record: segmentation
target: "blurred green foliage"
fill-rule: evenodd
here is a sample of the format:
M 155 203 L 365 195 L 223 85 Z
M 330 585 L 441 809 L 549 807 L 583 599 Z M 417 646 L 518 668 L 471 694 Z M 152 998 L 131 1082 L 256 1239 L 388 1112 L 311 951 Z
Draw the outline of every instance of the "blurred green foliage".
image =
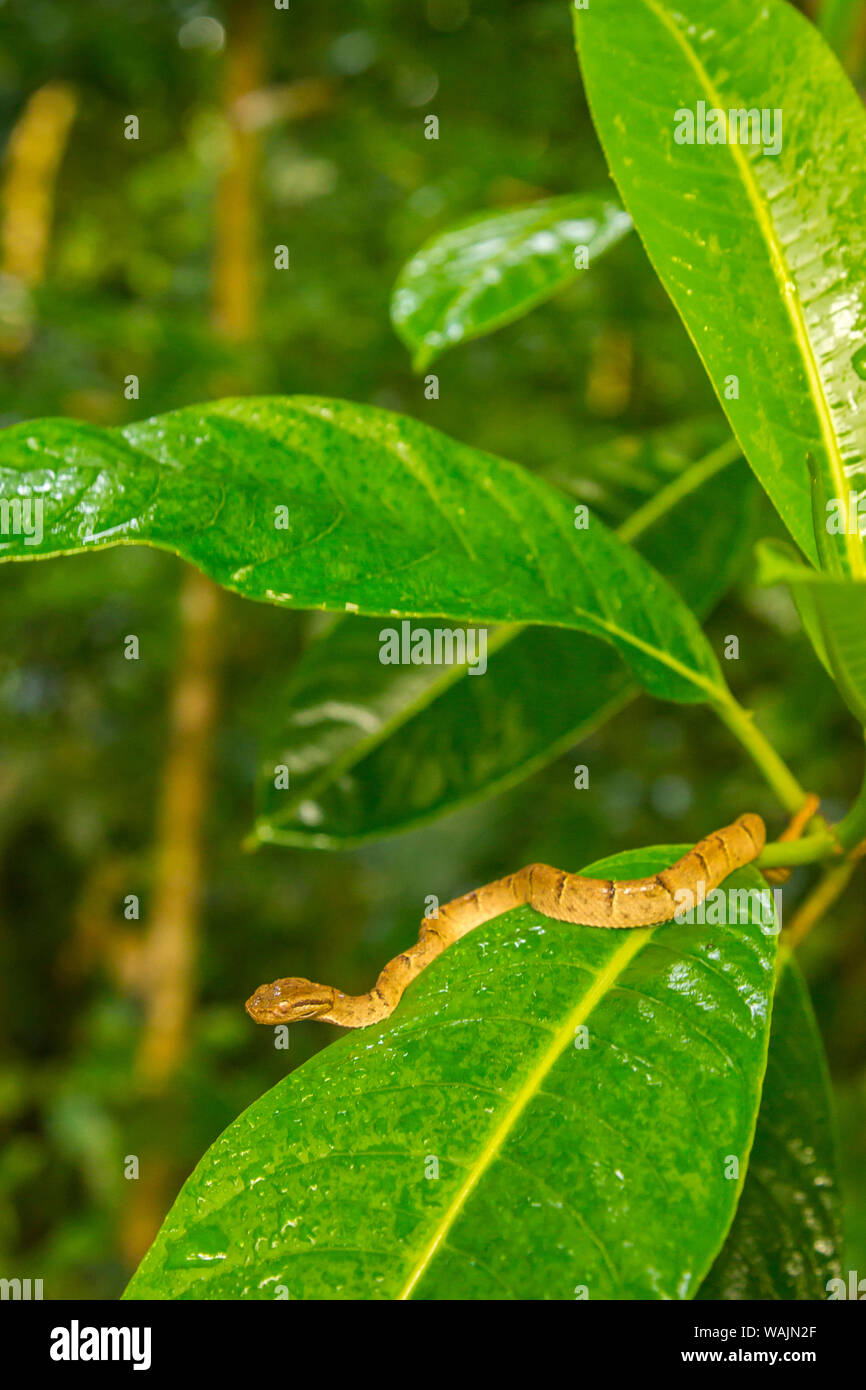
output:
M 401 409 L 466 441 L 543 471 L 615 515 L 622 506 L 599 461 L 615 438 L 617 468 L 645 430 L 719 412 L 699 361 L 634 236 L 585 277 L 524 321 L 452 352 L 437 366 L 441 399 L 429 402 L 388 322 L 388 298 L 399 268 L 433 232 L 482 209 L 610 185 L 581 92 L 565 0 L 335 0 L 266 14 L 262 46 L 268 92 L 258 180 L 261 309 L 253 342 L 232 345 L 210 327 L 215 190 L 227 147 L 218 40 L 223 8 L 163 0 L 9 0 L 0 10 L 0 125 L 7 140 L 32 93 L 46 82 L 69 82 L 79 102 L 59 174 L 46 278 L 33 288 L 3 287 L 30 339 L 2 362 L 0 422 L 59 413 L 115 424 L 227 392 L 314 392 Z M 86 558 L 4 567 L 0 693 L 0 1274 L 44 1278 L 46 1297 L 114 1298 L 125 1285 L 141 1235 L 129 1229 L 133 1183 L 124 1179 L 124 1156 L 144 1153 L 160 1173 L 165 1206 L 206 1147 L 239 1111 L 335 1032 L 317 1024 L 294 1028 L 288 1054 L 245 1017 L 242 1000 L 261 981 L 289 972 L 365 990 L 383 962 L 414 937 L 427 891 L 446 899 L 534 858 L 571 867 L 633 845 L 690 841 L 750 807 L 780 821 L 757 775 L 706 710 L 637 702 L 572 753 L 510 792 L 418 831 L 351 854 L 239 849 L 251 824 L 257 753 L 281 715 L 284 687 L 306 637 L 322 619 L 225 599 L 220 618 L 220 703 L 206 830 L 199 1001 L 188 1052 L 167 1093 L 148 1097 L 132 1083 L 140 1004 L 86 948 L 85 926 L 105 878 L 110 930 L 145 928 L 171 683 L 177 655 L 180 563 L 147 550 L 121 549 Z M 862 751 L 857 733 L 779 591 L 760 592 L 748 573 L 708 626 L 718 653 L 728 632 L 740 634 L 740 661 L 729 678 L 800 778 L 841 814 L 857 789 Z M 848 1196 L 848 1266 L 866 1272 L 866 952 L 860 880 L 801 951 L 837 1089 Z M 327 80 L 325 103 L 305 120 L 281 114 L 281 92 L 309 79 Z M 573 762 L 590 764 L 591 792 L 573 790 Z M 141 895 L 142 923 L 123 921 L 125 894 Z M 787 891 L 786 907 L 807 889 L 811 871 L 799 871 Z M 291 247 L 291 272 L 271 269 L 277 243 Z M 141 660 L 123 660 L 123 637 L 139 635 Z M 139 114 L 140 140 L 123 140 L 126 114 Z M 124 399 L 123 378 L 140 376 L 140 401 Z M 441 120 L 438 143 L 422 136 L 429 111 Z M 768 506 L 761 534 L 778 534 Z

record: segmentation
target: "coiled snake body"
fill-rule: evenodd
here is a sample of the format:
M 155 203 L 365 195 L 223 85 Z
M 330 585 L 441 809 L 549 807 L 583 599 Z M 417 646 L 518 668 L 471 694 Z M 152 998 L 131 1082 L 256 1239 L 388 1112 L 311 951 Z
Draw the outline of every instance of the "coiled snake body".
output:
M 637 928 L 669 922 L 681 908 L 682 894 L 690 893 L 696 906 L 731 873 L 756 859 L 765 845 L 766 831 L 762 817 L 749 812 L 729 826 L 702 839 L 670 868 L 647 878 L 628 880 L 602 880 L 564 872 L 543 864 L 534 864 L 447 903 L 434 918 L 424 918 L 415 944 L 386 964 L 371 992 L 351 997 L 332 987 L 297 978 L 285 978 L 260 987 L 246 1002 L 246 1009 L 255 1022 L 273 1025 L 311 1018 L 349 1028 L 364 1027 L 383 1020 L 392 1013 L 410 982 L 450 945 L 480 925 L 520 905 L 528 905 L 551 919 L 600 928 Z

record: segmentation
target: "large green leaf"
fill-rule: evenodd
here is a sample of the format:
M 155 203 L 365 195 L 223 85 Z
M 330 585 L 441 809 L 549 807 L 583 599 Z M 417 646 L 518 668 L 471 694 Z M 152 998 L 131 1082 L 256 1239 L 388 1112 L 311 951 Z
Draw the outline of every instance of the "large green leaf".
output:
M 394 327 L 413 355 L 413 366 L 420 371 L 447 348 L 490 332 L 520 317 L 585 272 L 576 264 L 575 250 L 585 247 L 590 265 L 632 228 L 629 216 L 605 195 L 568 195 L 475 217 L 431 238 L 404 267 L 395 284 L 390 311 Z
M 823 1048 L 805 982 L 793 959 L 787 953 L 775 995 L 768 1061 L 756 1133 L 743 1192 L 729 1237 L 697 1296 L 701 1299 L 825 1300 L 828 1280 L 842 1275 L 841 1199 L 838 1187 L 832 1100 Z
M 487 673 L 481 678 L 469 676 L 467 666 L 442 668 L 382 667 L 377 659 L 379 624 L 374 620 L 344 620 L 305 651 L 286 691 L 286 711 L 278 741 L 262 761 L 257 787 L 257 816 L 250 840 L 322 849 L 345 848 L 420 825 L 531 774 L 632 698 L 637 691 L 612 649 L 583 635 L 550 628 L 500 628 L 489 648 Z M 288 768 L 288 787 L 277 772 Z
M 723 1242 L 743 1183 L 730 1175 L 734 1156 L 744 1176 L 756 1119 L 767 1050 L 776 943 L 774 933 L 748 921 L 724 926 L 670 925 L 637 931 L 609 932 L 560 924 L 522 907 L 471 933 L 422 973 L 386 1023 L 348 1035 L 319 1053 L 252 1106 L 217 1141 L 189 1178 L 128 1290 L 127 1297 L 196 1298 L 573 1299 L 583 1287 L 590 1298 L 691 1298 Z M 683 851 L 672 847 L 624 853 L 590 870 L 626 877 L 656 872 Z M 728 879 L 730 887 L 759 888 L 764 880 L 751 868 Z
M 696 620 L 665 580 L 597 519 L 577 530 L 572 507 L 556 490 L 517 466 L 464 445 L 413 420 L 369 407 L 312 398 L 247 398 L 187 408 L 113 431 L 59 419 L 14 426 L 0 434 L 0 501 L 38 501 L 43 506 L 40 537 L 12 530 L 0 551 L 6 559 L 31 559 L 112 545 L 146 543 L 180 554 L 224 586 L 248 598 L 286 606 L 378 614 L 389 618 L 435 615 L 479 625 L 519 621 L 581 629 L 612 643 L 647 689 L 659 697 L 681 700 L 724 699 L 726 689 L 715 657 Z M 287 513 L 292 529 L 278 529 Z
M 817 653 L 852 713 L 866 727 L 866 583 L 817 571 L 803 564 L 792 548 L 773 542 L 764 542 L 758 547 L 759 577 L 764 585 L 784 583 L 789 586 L 805 628 Z
M 799 546 L 816 561 L 806 455 L 813 455 L 828 497 L 847 498 L 849 470 L 866 457 L 866 413 L 855 359 L 866 343 L 866 112 L 832 53 L 815 29 L 784 0 L 729 0 L 722 6 L 703 0 L 607 0 L 575 13 L 580 58 L 592 113 L 615 179 L 656 269 L 695 342 L 744 451 Z M 719 126 L 726 143 L 698 143 L 700 111 L 767 111 L 767 148 L 729 140 L 735 124 L 727 115 Z M 866 556 L 860 537 L 837 537 L 839 556 L 850 575 L 866 577 Z M 696 143 L 678 143 L 674 133 L 687 134 L 683 111 L 694 114 Z M 772 153 L 775 112 L 781 113 L 781 149 Z
M 634 686 L 613 650 L 585 635 L 547 628 L 499 629 L 489 651 L 485 678 L 469 676 L 467 667 L 392 667 L 379 664 L 376 621 L 354 618 L 341 620 L 306 649 L 285 692 L 285 712 L 275 735 L 269 731 L 258 786 L 258 811 L 254 839 L 319 848 L 345 847 L 422 823 L 522 779 L 572 745 L 635 694 Z M 679 470 L 664 489 L 626 523 L 631 539 L 702 617 L 710 610 L 737 574 L 749 542 L 754 481 L 733 447 L 724 446 L 706 458 Z M 275 775 L 275 768 L 289 769 L 288 788 Z M 706 518 L 699 529 L 692 524 L 695 508 Z M 635 464 L 630 479 L 633 492 L 639 473 Z

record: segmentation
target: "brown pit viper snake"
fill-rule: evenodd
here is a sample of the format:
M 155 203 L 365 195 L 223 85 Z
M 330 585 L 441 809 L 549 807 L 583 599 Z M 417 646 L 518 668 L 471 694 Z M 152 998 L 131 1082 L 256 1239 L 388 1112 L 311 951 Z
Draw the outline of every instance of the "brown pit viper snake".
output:
M 299 978 L 285 978 L 260 987 L 246 1002 L 246 1011 L 256 1023 L 276 1025 L 309 1018 L 350 1028 L 365 1027 L 389 1017 L 408 985 L 449 946 L 475 928 L 518 906 L 527 905 L 551 919 L 593 927 L 627 929 L 662 924 L 672 919 L 681 908 L 676 895 L 689 892 L 697 906 L 735 870 L 755 861 L 766 843 L 766 828 L 760 816 L 747 812 L 730 825 L 702 839 L 670 868 L 650 877 L 628 880 L 593 879 L 535 863 L 454 900 L 440 908 L 437 916 L 423 919 L 417 942 L 384 966 L 373 989 L 361 996 L 347 995 L 335 988 Z M 810 797 L 780 839 L 796 839 L 817 808 L 817 797 Z M 776 881 L 787 875 L 775 870 Z

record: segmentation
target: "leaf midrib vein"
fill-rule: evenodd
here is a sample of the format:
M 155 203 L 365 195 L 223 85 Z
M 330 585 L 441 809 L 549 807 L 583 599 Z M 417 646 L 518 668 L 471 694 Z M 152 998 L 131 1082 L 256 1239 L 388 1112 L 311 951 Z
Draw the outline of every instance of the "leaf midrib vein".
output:
M 805 367 L 811 397 L 817 414 L 820 431 L 830 466 L 836 495 L 841 499 L 847 498 L 847 481 L 828 399 L 812 346 L 795 282 L 773 222 L 766 209 L 748 161 L 737 144 L 726 139 L 726 144 L 738 169 L 770 257 L 772 273 L 778 284 Z M 640 0 L 660 22 L 683 53 L 715 109 L 723 111 L 727 137 L 729 117 L 721 95 L 695 51 L 657 0 Z M 852 574 L 866 577 L 866 555 L 861 544 L 852 544 L 854 537 L 845 537 Z M 790 293 L 785 289 L 788 284 L 795 287 Z
M 613 954 L 604 969 L 599 972 L 590 988 L 566 1018 L 553 1040 L 517 1091 L 499 1123 L 481 1149 L 478 1156 L 416 1261 L 399 1295 L 398 1302 L 409 1299 L 462 1211 L 469 1197 L 499 1153 L 522 1114 L 534 1098 L 544 1080 L 574 1036 L 574 1031 L 593 1011 L 628 965 L 653 935 L 653 928 L 631 931 L 626 940 Z

